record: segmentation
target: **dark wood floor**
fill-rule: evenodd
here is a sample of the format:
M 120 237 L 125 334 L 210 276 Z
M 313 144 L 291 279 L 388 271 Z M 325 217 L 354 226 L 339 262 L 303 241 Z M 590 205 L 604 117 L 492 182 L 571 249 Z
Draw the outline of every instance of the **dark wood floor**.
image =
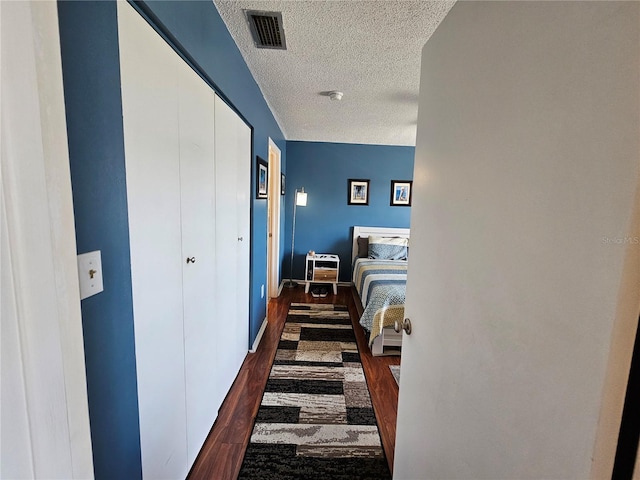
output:
M 325 298 L 314 298 L 309 294 L 305 294 L 303 285 L 292 289 L 284 289 L 279 298 L 270 300 L 268 307 L 268 323 L 257 351 L 247 356 L 233 385 L 219 412 L 218 417 L 189 474 L 189 479 L 236 480 L 239 471 L 275 353 L 290 303 L 331 303 L 348 305 L 354 327 L 364 369 L 379 427 L 383 445 L 390 467 L 393 472 L 393 457 L 395 445 L 398 387 L 387 366 L 400 364 L 400 357 L 373 357 L 367 345 L 363 330 L 357 323 L 359 304 L 354 301 L 351 287 L 339 287 L 337 295 L 330 295 Z

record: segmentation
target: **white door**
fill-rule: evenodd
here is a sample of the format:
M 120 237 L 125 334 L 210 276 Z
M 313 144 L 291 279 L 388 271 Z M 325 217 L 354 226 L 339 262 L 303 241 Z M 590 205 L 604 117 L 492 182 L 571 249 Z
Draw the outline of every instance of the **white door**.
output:
M 215 135 L 216 219 L 217 293 L 217 313 L 219 320 L 220 335 L 218 337 L 218 362 L 221 372 L 221 383 L 225 393 L 230 387 L 248 350 L 248 283 L 249 266 L 248 262 L 249 234 L 249 200 L 250 132 L 248 128 L 229 106 L 216 95 L 215 121 L 216 127 Z
M 249 348 L 249 315 L 250 267 L 250 230 L 251 152 L 251 130 L 238 115 L 235 116 L 236 136 L 236 200 L 237 231 L 236 268 L 237 282 L 236 286 L 237 296 L 237 317 L 235 339 L 235 361 L 234 372 L 238 372 L 243 362 Z
M 187 453 L 185 440 L 186 436 L 185 362 L 183 321 L 181 205 L 178 82 L 176 54 L 127 2 L 118 2 L 118 13 L 125 150 L 130 241 L 136 360 L 142 463 L 143 473 L 146 478 L 178 477 L 185 474 Z
M 54 2 L 0 2 L 1 83 L 0 265 L 0 344 L 1 358 L 0 386 L 0 478 L 93 478 L 93 471 L 76 251 L 75 232 L 67 142 L 57 9 Z
M 179 131 L 182 249 L 182 285 L 184 321 L 185 381 L 186 396 L 188 465 L 192 464 L 217 416 L 219 405 L 214 400 L 220 397 L 216 352 L 215 261 L 214 121 L 214 92 L 185 62 L 177 61 L 179 93 Z
M 181 477 L 187 473 L 217 416 L 217 412 L 237 373 L 248 349 L 249 227 L 251 133 L 249 128 L 127 3 L 118 2 L 123 108 L 136 347 L 143 475 L 152 478 Z
M 407 291 L 406 314 L 413 322 L 413 333 L 403 338 L 394 479 L 486 478 L 609 478 L 640 304 L 640 252 L 637 245 L 640 131 L 638 76 L 640 71 L 639 31 L 640 5 L 635 2 L 457 2 L 423 49 Z M 616 399 L 611 413 L 604 407 L 609 397 Z M 610 443 L 608 452 L 598 448 L 602 442 Z

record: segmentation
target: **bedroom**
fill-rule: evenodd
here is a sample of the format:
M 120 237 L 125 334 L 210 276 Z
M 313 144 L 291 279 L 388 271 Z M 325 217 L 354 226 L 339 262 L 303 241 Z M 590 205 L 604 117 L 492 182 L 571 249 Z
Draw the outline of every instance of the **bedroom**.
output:
M 110 2 L 80 3 L 59 3 L 59 11 L 68 127 L 78 252 L 99 249 L 103 251 L 106 280 L 110 288 L 82 306 L 89 401 L 91 416 L 95 468 L 104 476 L 123 478 L 136 478 L 140 470 L 138 418 L 130 275 L 124 164 L 122 160 L 122 119 L 118 71 L 116 7 Z M 590 423 L 597 416 L 604 382 L 608 355 L 616 352 L 608 347 L 611 329 L 619 338 L 630 337 L 629 329 L 621 332 L 618 328 L 619 318 L 628 320 L 631 304 L 638 298 L 623 289 L 633 284 L 636 273 L 632 268 L 637 260 L 631 245 L 627 254 L 610 246 L 606 251 L 606 261 L 601 264 L 579 263 L 577 259 L 595 258 L 600 250 L 576 243 L 570 227 L 577 227 L 582 237 L 607 235 L 613 238 L 636 238 L 637 226 L 625 224 L 627 220 L 637 218 L 631 191 L 636 184 L 631 184 L 637 173 L 636 164 L 618 163 L 599 170 L 593 158 L 580 183 L 572 181 L 571 163 L 563 164 L 562 177 L 566 182 L 561 185 L 555 181 L 555 167 L 531 171 L 528 164 L 520 165 L 520 172 L 528 172 L 538 183 L 551 182 L 557 195 L 550 204 L 537 204 L 534 190 L 525 182 L 521 186 L 530 198 L 507 189 L 508 178 L 491 178 L 471 160 L 465 164 L 468 170 L 453 172 L 448 186 L 464 200 L 464 192 L 454 190 L 457 185 L 464 186 L 474 199 L 490 201 L 482 196 L 483 191 L 493 191 L 493 187 L 503 187 L 500 205 L 508 207 L 516 204 L 536 214 L 529 215 L 530 227 L 517 214 L 516 209 L 500 211 L 540 243 L 528 242 L 527 246 L 545 258 L 558 260 L 558 266 L 567 262 L 563 255 L 578 250 L 579 258 L 571 257 L 574 266 L 579 266 L 584 278 L 606 278 L 606 312 L 599 310 L 607 325 L 601 326 L 592 312 L 581 316 L 573 309 L 569 317 L 583 326 L 588 319 L 588 328 L 579 335 L 583 341 L 575 344 L 569 332 L 551 324 L 544 324 L 551 331 L 564 336 L 553 360 L 565 358 L 558 352 L 566 347 L 574 357 L 584 358 L 591 367 L 594 350 L 600 360 L 596 366 L 599 373 L 594 386 L 578 384 L 579 396 L 589 395 L 591 411 L 583 413 Z M 313 178 L 297 177 L 291 161 L 298 143 L 287 141 L 228 35 L 219 35 L 225 29 L 221 20 L 206 2 L 160 2 L 152 7 L 153 13 L 214 79 L 219 88 L 254 127 L 253 154 L 266 158 L 268 138 L 272 138 L 281 149 L 288 189 L 303 185 L 309 192 L 309 210 L 315 200 Z M 499 247 L 512 247 L 518 239 L 502 219 L 492 215 L 489 207 L 481 202 L 466 206 L 455 203 L 460 224 L 452 225 L 440 224 L 438 232 L 448 231 L 452 236 L 451 250 L 445 249 L 451 265 L 461 268 L 463 259 L 471 266 L 475 258 L 496 265 L 496 258 L 483 256 L 478 246 L 492 247 L 470 214 L 477 213 L 493 220 L 492 226 L 514 242 Z M 251 338 L 255 338 L 266 313 L 266 303 L 260 292 L 266 276 L 264 254 L 266 247 L 266 214 L 264 201 L 253 199 L 251 225 L 254 236 L 252 252 L 252 281 L 250 291 L 250 316 Z M 343 160 L 339 166 L 342 173 L 329 188 L 332 200 L 334 187 L 337 197 L 346 210 L 346 179 L 351 178 L 372 178 L 372 195 L 380 195 L 378 205 L 399 215 L 406 215 L 407 208 L 387 206 L 390 180 L 413 178 L 409 176 L 396 177 L 394 171 L 378 178 L 372 171 L 361 170 L 359 174 L 352 174 L 341 153 L 334 152 L 327 157 L 318 158 L 312 168 L 319 168 L 337 158 Z M 351 225 L 371 223 L 367 221 L 354 221 L 335 235 L 342 239 L 335 241 L 326 236 L 323 244 L 316 245 L 312 237 L 318 233 L 313 224 L 297 231 L 296 250 L 345 249 Z M 449 374 L 464 371 L 461 361 L 472 371 L 478 372 L 473 359 L 482 359 L 483 351 L 475 351 L 473 343 L 465 343 L 465 351 L 475 353 L 460 359 L 450 356 Z M 556 209 L 566 199 L 561 192 L 574 195 L 594 210 L 584 211 L 578 207 L 572 216 L 557 214 Z M 475 404 L 474 388 L 481 388 L 481 393 L 491 398 L 486 385 L 478 385 L 472 376 L 469 382 L 457 382 L 459 398 Z M 546 218 L 572 241 L 561 242 L 561 249 L 537 233 L 545 226 Z M 492 269 L 486 268 L 481 270 L 461 270 L 473 279 L 472 284 L 489 296 L 495 292 L 483 290 L 485 277 Z M 543 329 L 530 331 L 525 321 L 532 317 L 522 317 L 520 323 L 512 325 L 517 331 L 528 332 L 539 344 L 549 340 Z M 290 224 L 282 223 L 281 235 L 282 276 L 286 278 L 286 241 Z M 480 433 L 490 431 L 491 424 L 478 426 L 472 452 L 498 454 L 484 451 Z M 536 363 L 533 359 L 527 366 L 531 375 L 546 372 L 549 365 Z M 579 195 L 582 191 L 599 192 L 604 199 L 599 209 L 592 199 Z M 609 174 L 618 196 L 612 195 L 598 180 Z M 460 334 L 467 330 L 460 325 L 457 330 L 447 331 L 452 325 L 439 325 L 443 339 L 450 338 L 445 333 Z M 522 262 L 518 267 L 534 268 L 516 250 L 507 248 L 508 253 Z M 513 397 L 507 405 L 530 421 L 535 419 L 517 408 L 519 397 Z M 525 435 L 533 448 L 544 448 L 545 438 Z M 606 222 L 607 210 L 620 212 L 615 224 Z M 576 448 L 571 451 L 581 461 L 592 453 Z M 347 208 L 354 211 L 375 211 L 376 206 L 367 207 L 353 206 Z M 546 66 L 556 76 L 564 73 L 555 63 Z M 628 294 L 628 303 L 614 301 L 618 292 Z M 583 299 L 577 291 L 566 297 L 568 303 Z M 503 299 L 493 298 L 505 311 L 512 306 Z M 493 415 L 497 414 L 492 404 L 477 405 Z M 545 85 L 543 76 L 533 76 L 533 86 Z M 485 305 L 478 317 L 490 319 L 490 309 Z M 322 213 L 315 221 L 323 222 L 332 215 L 332 211 Z M 535 299 L 543 300 L 545 292 L 555 299 L 554 293 L 538 290 Z M 513 386 L 524 396 L 527 386 L 517 382 Z M 502 171 L 498 165 L 483 157 L 491 167 L 490 172 Z M 562 282 L 549 280 L 549 286 L 565 290 Z M 434 131 L 446 135 L 445 126 L 434 125 Z M 588 228 L 595 212 L 599 226 Z M 498 341 L 507 330 L 485 339 Z M 598 150 L 592 139 L 579 137 L 587 144 Z M 583 290 L 589 293 L 600 292 L 592 284 Z M 504 261 L 501 265 L 515 279 L 515 274 Z M 568 305 L 558 300 L 555 304 L 562 312 Z M 301 210 L 299 218 L 302 226 L 308 213 Z M 552 38 L 559 46 L 564 43 L 561 35 Z M 543 101 L 536 113 L 542 116 L 546 105 Z M 499 258 L 498 245 L 493 245 L 492 254 Z M 454 270 L 443 268 L 434 274 L 444 274 Z M 476 152 L 469 151 L 464 156 L 472 160 Z M 610 312 L 620 306 L 620 318 Z M 543 285 L 542 275 L 536 271 L 538 284 Z M 485 103 L 481 107 L 491 112 L 492 105 Z M 458 11 L 473 11 L 474 7 L 466 6 Z M 213 45 L 220 47 L 210 51 L 203 45 Z M 497 132 L 504 127 L 488 123 Z M 603 125 L 602 132 L 609 132 L 613 128 Z M 610 264 L 616 264 L 616 271 L 611 275 Z M 626 138 L 624 146 L 636 146 Z M 588 441 L 595 438 L 595 425 Z M 446 277 L 455 287 L 455 277 Z M 631 27 L 632 35 L 637 35 L 637 27 Z M 515 435 L 506 437 L 507 443 L 514 440 Z M 512 178 L 522 180 L 514 170 Z M 459 422 L 474 420 L 463 416 Z M 206 25 L 216 25 L 213 33 Z M 289 206 L 283 201 L 285 216 Z M 532 204 L 517 204 L 528 199 Z M 565 326 L 569 330 L 576 324 L 570 323 Z M 557 383 L 550 391 L 562 388 Z M 596 85 L 593 90 L 598 93 L 602 90 Z M 521 133 L 528 130 L 523 122 Z M 459 255 L 452 255 L 454 245 Z M 481 33 L 494 40 L 487 31 Z M 474 324 L 463 324 L 473 330 Z M 602 231 L 606 224 L 611 231 Z M 544 264 L 553 270 L 556 265 Z M 539 92 L 533 87 L 531 95 Z M 569 401 L 561 403 L 566 409 Z M 470 236 L 471 231 L 480 237 Z
M 305 187 L 308 195 L 307 207 L 297 209 L 293 279 L 305 279 L 304 253 L 311 251 L 335 254 L 340 258 L 340 268 L 339 281 L 345 285 L 352 283 L 352 258 L 354 226 L 363 226 L 405 229 L 409 228 L 411 204 L 392 205 L 391 199 L 392 181 L 412 181 L 414 147 L 310 142 L 287 142 L 287 153 L 289 161 L 287 173 L 288 191 L 292 196 L 295 188 Z M 369 180 L 367 204 L 349 204 L 349 179 Z M 287 229 L 285 239 L 287 246 L 291 241 L 291 230 Z M 291 207 L 286 210 L 287 224 L 291 225 Z M 284 272 L 289 275 L 288 265 Z M 384 235 L 396 236 L 388 232 Z M 378 348 L 375 355 L 381 354 Z

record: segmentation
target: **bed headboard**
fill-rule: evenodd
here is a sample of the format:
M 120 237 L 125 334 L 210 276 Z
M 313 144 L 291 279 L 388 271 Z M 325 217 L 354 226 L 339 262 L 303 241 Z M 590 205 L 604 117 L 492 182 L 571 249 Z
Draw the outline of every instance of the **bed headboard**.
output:
M 370 235 L 394 237 L 398 237 L 409 238 L 410 234 L 410 228 L 379 227 L 353 226 L 352 247 L 352 264 L 358 253 L 358 245 L 357 241 L 358 237 L 367 237 Z

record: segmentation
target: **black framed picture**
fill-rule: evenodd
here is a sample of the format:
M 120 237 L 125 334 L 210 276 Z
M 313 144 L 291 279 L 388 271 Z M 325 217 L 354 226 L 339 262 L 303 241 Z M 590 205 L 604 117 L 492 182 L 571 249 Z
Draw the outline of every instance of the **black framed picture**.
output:
M 411 206 L 412 196 L 412 180 L 392 180 L 391 185 L 390 206 Z
M 256 192 L 256 199 L 268 199 L 268 164 L 265 160 L 258 156 L 256 156 L 257 169 Z
M 369 201 L 369 189 L 370 179 L 348 179 L 348 205 L 368 205 Z
M 284 173 L 281 173 L 281 195 L 285 195 L 285 175 Z

